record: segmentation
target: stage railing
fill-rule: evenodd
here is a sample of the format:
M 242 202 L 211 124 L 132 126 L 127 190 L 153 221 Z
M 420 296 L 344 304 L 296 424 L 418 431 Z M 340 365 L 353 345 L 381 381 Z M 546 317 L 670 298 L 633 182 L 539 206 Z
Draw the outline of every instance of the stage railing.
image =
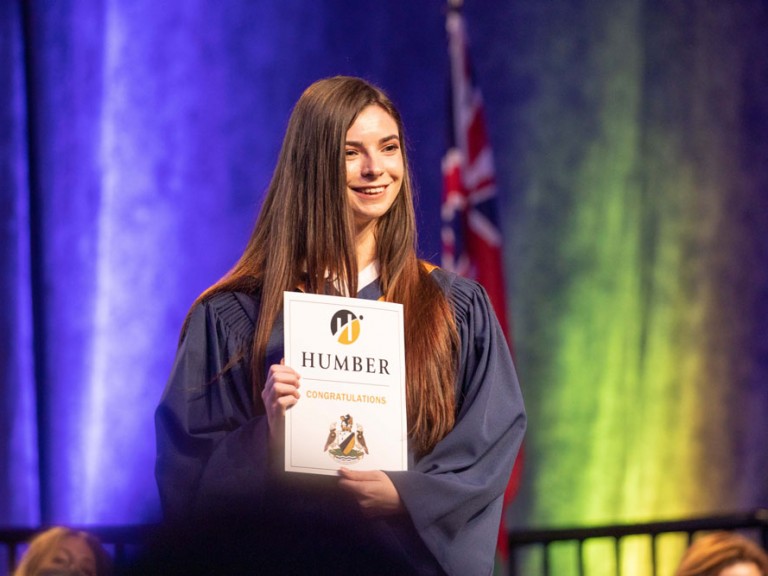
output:
M 622 541 L 629 537 L 646 537 L 649 546 L 651 562 L 651 572 L 648 576 L 658 576 L 658 543 L 661 536 L 669 534 L 684 534 L 689 545 L 696 533 L 718 530 L 735 531 L 750 531 L 755 533 L 755 538 L 764 548 L 768 549 L 768 510 L 762 509 L 749 512 L 696 518 L 684 520 L 610 525 L 585 528 L 533 529 L 514 530 L 509 533 L 509 576 L 523 576 L 519 566 L 522 554 L 536 547 L 541 554 L 541 576 L 550 576 L 553 546 L 562 543 L 574 543 L 576 548 L 577 575 L 582 576 L 592 576 L 588 573 L 585 558 L 585 547 L 588 543 L 600 539 L 612 541 L 615 570 L 615 576 L 622 576 Z
M 560 543 L 574 543 L 576 547 L 577 573 L 581 576 L 588 576 L 584 553 L 585 545 L 594 540 L 607 539 L 612 541 L 616 568 L 615 576 L 621 576 L 622 540 L 629 537 L 643 537 L 647 539 L 651 558 L 651 576 L 657 576 L 657 546 L 659 537 L 668 534 L 684 534 L 689 544 L 696 533 L 719 530 L 754 532 L 756 540 L 768 550 L 768 510 L 762 509 L 749 512 L 696 518 L 683 520 L 600 526 L 584 528 L 536 529 L 513 530 L 509 534 L 510 562 L 509 576 L 534 576 L 527 573 L 523 575 L 518 564 L 522 554 L 536 548 L 542 556 L 541 576 L 551 576 L 551 547 Z M 78 528 L 96 535 L 114 557 L 116 566 L 123 565 L 132 553 L 151 541 L 158 527 L 154 525 L 135 525 L 131 526 L 95 526 Z M 6 576 L 12 573 L 25 548 L 27 542 L 45 527 L 32 528 L 0 528 L 0 576 Z

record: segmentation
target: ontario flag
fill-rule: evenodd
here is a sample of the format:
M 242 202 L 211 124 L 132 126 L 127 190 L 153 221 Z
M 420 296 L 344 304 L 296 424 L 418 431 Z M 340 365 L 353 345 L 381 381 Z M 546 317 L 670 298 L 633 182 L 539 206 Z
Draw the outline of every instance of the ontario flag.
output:
M 507 318 L 502 256 L 502 240 L 498 224 L 498 213 L 494 162 L 486 125 L 483 103 L 480 91 L 474 84 L 468 51 L 468 44 L 464 20 L 457 7 L 448 11 L 447 24 L 451 70 L 451 144 L 443 159 L 442 240 L 443 247 L 442 264 L 444 268 L 474 279 L 484 285 L 511 348 L 513 344 Z M 496 572 L 500 574 L 506 573 L 508 558 L 507 532 L 503 512 L 498 534 Z M 519 483 L 522 460 L 519 454 L 504 496 L 504 508 L 515 497 Z

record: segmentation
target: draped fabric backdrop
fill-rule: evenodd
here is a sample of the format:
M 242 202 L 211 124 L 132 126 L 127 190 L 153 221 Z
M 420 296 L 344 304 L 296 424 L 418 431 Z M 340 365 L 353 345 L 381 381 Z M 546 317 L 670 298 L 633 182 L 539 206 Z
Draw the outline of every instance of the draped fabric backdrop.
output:
M 527 472 L 518 504 L 519 521 L 553 526 L 663 519 L 768 506 L 768 232 L 768 2 L 749 0 L 735 2 L 628 0 L 606 3 L 516 1 L 509 73 L 518 96 L 508 115 L 499 119 L 512 135 L 507 165 L 514 176 L 516 202 L 508 217 L 515 239 L 507 260 L 514 275 L 516 347 L 530 414 Z M 587 562 L 596 574 L 613 573 L 610 541 L 587 549 Z M 627 544 L 624 574 L 641 574 L 650 549 L 646 541 Z M 662 573 L 671 573 L 683 542 L 661 542 Z M 561 558 L 573 560 L 576 551 L 565 546 Z M 555 563 L 553 573 L 568 574 L 563 565 Z
M 3 294 L 8 312 L 2 319 L 3 380 L 2 445 L 4 453 L 0 501 L 3 523 L 32 524 L 39 522 L 117 523 L 149 520 L 158 516 L 153 474 L 154 446 L 153 412 L 169 372 L 181 323 L 195 295 L 227 271 L 244 246 L 271 174 L 292 103 L 312 80 L 336 73 L 360 74 L 390 88 L 394 99 L 404 103 L 404 117 L 413 134 L 414 163 L 419 167 L 427 213 L 438 219 L 442 139 L 442 113 L 444 44 L 441 5 L 428 3 L 417 9 L 308 2 L 193 1 L 159 3 L 152 1 L 53 0 L 2 3 L 2 93 Z M 439 254 L 439 238 L 431 238 L 433 256 Z
M 768 42 L 768 4 L 763 0 L 729 2 L 653 0 L 468 2 L 465 9 L 478 83 L 484 94 L 497 166 L 517 361 L 530 415 L 525 478 L 510 516 L 514 527 L 642 520 L 768 506 L 768 328 Z M 159 518 L 153 475 L 154 444 L 153 413 L 169 371 L 180 326 L 193 297 L 223 274 L 240 254 L 268 183 L 291 106 L 309 82 L 333 74 L 358 74 L 386 87 L 404 113 L 419 195 L 421 255 L 436 260 L 439 254 L 440 158 L 446 144 L 448 66 L 442 1 L 357 3 L 286 1 L 10 0 L 0 5 L 0 294 L 6 312 L 0 316 L 0 522 L 4 525 L 137 523 Z M 641 567 L 648 550 L 630 546 L 628 564 Z M 678 543 L 662 551 L 668 565 L 680 555 Z M 596 567 L 603 555 L 597 548 L 587 556 Z

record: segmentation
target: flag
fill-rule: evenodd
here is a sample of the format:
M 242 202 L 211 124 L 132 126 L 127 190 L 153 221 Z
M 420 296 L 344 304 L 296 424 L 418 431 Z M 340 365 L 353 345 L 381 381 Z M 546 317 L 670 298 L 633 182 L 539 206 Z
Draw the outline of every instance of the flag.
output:
M 484 107 L 480 91 L 474 83 L 468 51 L 468 43 L 464 21 L 458 8 L 451 8 L 447 16 L 447 26 L 451 73 L 451 143 L 443 159 L 442 169 L 444 186 L 441 213 L 442 221 L 443 267 L 479 281 L 486 290 L 511 348 L 512 341 L 507 318 L 502 256 L 502 240 L 498 224 L 498 212 L 494 161 L 486 127 Z M 508 544 L 503 513 L 497 543 L 497 569 L 504 571 L 508 561 Z M 504 508 L 513 499 L 519 485 L 522 448 L 504 495 Z

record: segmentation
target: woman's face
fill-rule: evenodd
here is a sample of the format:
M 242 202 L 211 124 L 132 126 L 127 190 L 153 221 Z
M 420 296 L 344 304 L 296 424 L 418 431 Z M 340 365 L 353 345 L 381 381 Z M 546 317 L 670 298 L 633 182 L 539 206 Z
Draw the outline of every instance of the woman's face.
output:
M 374 104 L 363 109 L 347 132 L 345 146 L 347 191 L 348 200 L 358 232 L 364 229 L 386 213 L 396 199 L 402 185 L 404 169 L 399 130 L 395 121 L 384 109 Z
M 739 562 L 727 567 L 719 572 L 719 576 L 764 576 L 757 566 L 757 565 L 752 562 Z
M 58 547 L 45 561 L 40 567 L 40 571 L 65 570 L 77 571 L 84 576 L 96 576 L 96 561 L 92 550 L 86 541 L 82 536 L 70 535 L 62 539 Z

